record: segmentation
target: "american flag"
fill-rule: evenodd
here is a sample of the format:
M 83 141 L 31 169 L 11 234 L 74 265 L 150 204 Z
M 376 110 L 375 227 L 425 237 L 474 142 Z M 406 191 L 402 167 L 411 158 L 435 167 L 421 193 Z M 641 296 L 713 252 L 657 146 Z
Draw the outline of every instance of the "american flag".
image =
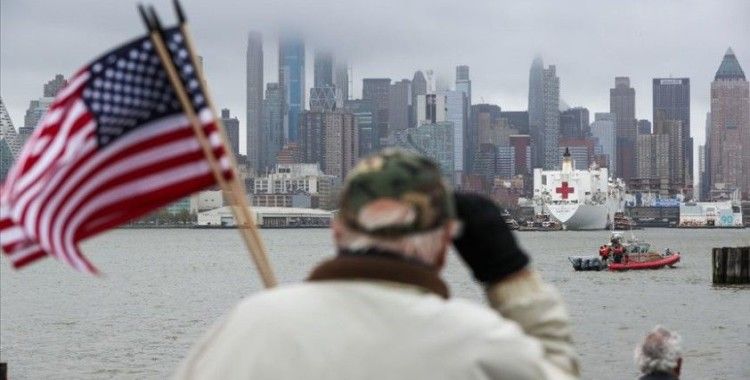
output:
M 19 268 L 49 255 L 69 264 L 79 271 L 97 273 L 94 267 L 81 253 L 77 244 L 82 240 L 136 218 L 216 182 L 214 176 L 149 38 L 144 36 L 106 53 L 78 72 L 58 95 L 26 144 L 17 162 L 0 188 L 0 245 L 14 267 Z M 213 114 L 209 108 L 183 35 L 178 28 L 169 28 L 162 34 L 173 60 L 226 178 L 231 178 L 232 173 Z

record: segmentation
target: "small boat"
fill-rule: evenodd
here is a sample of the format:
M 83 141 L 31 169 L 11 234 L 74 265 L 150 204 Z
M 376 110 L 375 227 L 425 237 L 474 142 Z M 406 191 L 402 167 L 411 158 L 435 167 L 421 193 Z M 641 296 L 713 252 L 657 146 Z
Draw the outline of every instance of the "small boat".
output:
M 673 267 L 679 261 L 681 257 L 679 252 L 675 252 L 668 249 L 661 253 L 652 248 L 649 243 L 638 241 L 634 236 L 626 242 L 622 243 L 622 235 L 618 232 L 613 232 L 611 239 L 609 243 L 600 247 L 599 255 L 592 255 L 572 256 L 568 257 L 575 271 L 584 271 L 609 269 L 611 271 L 617 271 L 647 269 L 659 269 L 666 266 Z

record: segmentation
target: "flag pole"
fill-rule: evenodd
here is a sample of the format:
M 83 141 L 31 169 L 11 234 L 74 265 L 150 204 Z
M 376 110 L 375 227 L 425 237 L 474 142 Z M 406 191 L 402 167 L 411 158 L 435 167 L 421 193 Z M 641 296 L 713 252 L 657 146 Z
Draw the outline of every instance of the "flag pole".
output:
M 236 201 L 230 207 L 238 224 L 241 235 L 248 249 L 248 253 L 256 266 L 266 289 L 276 285 L 276 280 L 266 256 L 266 251 L 254 221 L 250 215 L 244 189 L 239 182 L 233 153 L 228 149 L 222 125 L 213 108 L 211 110 L 220 133 L 222 146 L 230 160 L 231 179 L 226 179 L 219 163 L 214 154 L 213 149 L 204 131 L 201 123 L 195 111 L 163 40 L 162 29 L 157 14 L 151 8 L 151 17 L 148 16 L 143 6 L 139 5 L 138 9 L 147 27 L 150 38 L 166 72 L 172 86 L 189 120 L 198 141 L 213 173 L 222 190 Z M 203 82 L 200 71 L 196 69 L 199 82 Z M 208 104 L 211 104 L 207 93 L 204 93 Z
M 230 186 L 232 190 L 232 194 L 236 194 L 235 200 L 238 205 L 244 221 L 240 223 L 241 227 L 240 231 L 249 249 L 254 252 L 260 252 L 259 257 L 266 262 L 264 265 L 270 269 L 267 251 L 254 220 L 250 213 L 251 207 L 247 201 L 245 183 L 239 180 L 238 167 L 234 154 L 228 154 L 233 169 L 235 174 L 230 181 Z M 193 42 L 192 37 L 188 30 L 185 14 L 179 0 L 173 0 L 173 5 L 177 16 L 179 28 L 184 38 L 189 56 L 194 67 L 197 67 L 197 51 Z M 226 131 L 220 119 L 201 67 L 201 70 L 196 69 L 197 76 L 208 106 L 219 126 L 220 134 L 225 150 L 230 151 Z

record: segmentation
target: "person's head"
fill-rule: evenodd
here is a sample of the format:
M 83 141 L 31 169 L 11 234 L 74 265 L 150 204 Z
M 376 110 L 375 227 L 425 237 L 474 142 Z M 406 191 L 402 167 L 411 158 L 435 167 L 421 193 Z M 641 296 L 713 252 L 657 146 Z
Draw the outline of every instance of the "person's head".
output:
M 427 158 L 399 150 L 388 149 L 362 160 L 347 177 L 341 196 L 339 213 L 333 223 L 334 239 L 339 250 L 362 251 L 373 249 L 388 251 L 436 268 L 442 268 L 448 248 L 457 229 L 452 193 L 442 180 L 439 167 Z
M 653 330 L 649 332 L 641 343 L 636 346 L 634 358 L 637 365 L 642 374 L 647 374 L 657 372 L 661 372 L 670 373 L 679 376 L 682 362 L 682 356 L 680 344 L 682 339 L 678 334 L 660 326 L 656 326 Z

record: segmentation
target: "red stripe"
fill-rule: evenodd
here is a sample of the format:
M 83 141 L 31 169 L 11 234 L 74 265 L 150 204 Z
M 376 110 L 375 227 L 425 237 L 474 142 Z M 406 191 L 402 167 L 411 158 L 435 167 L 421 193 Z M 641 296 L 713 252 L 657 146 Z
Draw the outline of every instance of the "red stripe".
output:
M 27 256 L 20 260 L 16 261 L 12 261 L 13 268 L 19 269 L 24 267 L 38 260 L 48 256 L 44 251 L 41 250 L 31 255 Z

